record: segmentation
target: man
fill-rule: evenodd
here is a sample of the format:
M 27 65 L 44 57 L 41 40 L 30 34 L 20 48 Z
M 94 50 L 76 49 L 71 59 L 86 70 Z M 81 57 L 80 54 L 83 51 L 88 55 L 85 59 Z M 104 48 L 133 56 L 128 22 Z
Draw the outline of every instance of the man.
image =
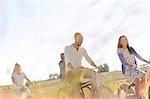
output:
M 60 79 L 63 80 L 64 80 L 66 74 L 65 69 L 65 64 L 64 57 L 64 53 L 61 53 L 60 55 L 61 61 L 59 62 L 60 72 Z
M 88 62 L 90 64 L 95 67 L 97 67 L 90 57 L 89 57 L 85 48 L 81 47 L 83 40 L 83 35 L 82 37 L 81 33 L 78 32 L 74 34 L 74 43 L 66 47 L 65 50 L 64 57 L 65 55 L 65 62 L 66 66 L 65 68 L 67 76 L 67 78 L 69 74 L 70 76 L 70 72 L 74 70 L 78 70 L 76 69 L 81 68 L 81 66 L 82 58 L 85 57 L 85 58 Z M 78 75 L 86 76 L 87 77 L 91 79 L 92 89 L 92 91 L 94 91 L 96 83 L 96 74 L 93 70 L 89 69 L 83 70 L 85 72 L 81 73 L 75 73 L 72 78 L 73 78 Z M 77 88 L 79 87 L 74 87 Z M 77 95 L 79 95 L 78 93 Z

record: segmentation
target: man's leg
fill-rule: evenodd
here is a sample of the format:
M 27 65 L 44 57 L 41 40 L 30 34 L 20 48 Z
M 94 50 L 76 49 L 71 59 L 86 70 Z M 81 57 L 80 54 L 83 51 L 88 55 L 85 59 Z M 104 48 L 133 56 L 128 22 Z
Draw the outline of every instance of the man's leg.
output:
M 82 97 L 80 91 L 80 79 L 82 72 L 83 71 L 74 70 L 76 71 L 73 71 L 68 74 L 66 75 L 68 75 L 67 78 L 67 83 L 69 83 L 69 88 L 71 88 L 71 92 L 70 97 L 69 99 L 80 99 Z

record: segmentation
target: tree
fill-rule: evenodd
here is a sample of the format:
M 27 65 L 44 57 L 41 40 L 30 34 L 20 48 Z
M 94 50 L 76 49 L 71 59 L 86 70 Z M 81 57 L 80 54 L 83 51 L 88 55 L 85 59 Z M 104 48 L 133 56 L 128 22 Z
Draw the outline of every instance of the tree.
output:
M 100 73 L 105 72 L 109 72 L 109 66 L 106 64 L 108 63 L 104 63 L 102 66 L 101 63 L 99 67 L 98 65 L 98 71 L 96 72 Z
M 105 72 L 109 72 L 109 67 L 107 63 L 105 63 L 103 64 L 105 71 Z

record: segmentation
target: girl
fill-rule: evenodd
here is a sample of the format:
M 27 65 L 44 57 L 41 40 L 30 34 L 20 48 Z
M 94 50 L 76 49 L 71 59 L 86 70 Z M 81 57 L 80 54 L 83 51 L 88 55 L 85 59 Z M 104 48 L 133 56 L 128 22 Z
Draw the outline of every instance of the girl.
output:
M 16 62 L 13 73 L 12 74 L 13 89 L 18 98 L 20 98 L 24 95 L 22 94 L 28 94 L 27 99 L 29 98 L 29 93 L 30 95 L 29 89 L 24 86 L 24 79 L 26 79 L 31 85 L 32 83 L 31 82 L 27 77 L 24 72 L 21 71 L 21 66 L 17 63 Z
M 148 61 L 144 59 L 138 54 L 136 52 L 132 47 L 130 47 L 126 36 L 120 36 L 118 43 L 118 45 L 117 52 L 120 59 L 122 63 L 122 71 L 124 75 L 125 73 L 125 76 L 133 81 L 133 84 L 135 84 L 135 89 L 136 97 L 137 99 L 141 99 L 141 95 L 140 95 L 143 89 L 145 88 L 147 79 L 148 77 L 147 73 L 146 73 L 143 71 L 137 68 L 137 66 L 135 58 L 136 57 L 142 61 L 147 62 L 145 63 L 150 63 L 150 61 Z

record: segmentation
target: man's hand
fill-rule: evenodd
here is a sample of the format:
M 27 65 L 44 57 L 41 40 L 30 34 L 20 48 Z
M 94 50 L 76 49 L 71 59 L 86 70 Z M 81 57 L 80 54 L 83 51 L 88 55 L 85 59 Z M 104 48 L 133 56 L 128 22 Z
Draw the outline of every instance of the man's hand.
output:
M 75 69 L 70 62 L 69 64 L 68 62 L 68 68 L 71 70 Z
M 150 64 L 150 61 L 147 61 L 148 64 Z
M 97 66 L 93 61 L 91 65 L 97 68 Z
M 30 80 L 29 83 L 28 81 L 29 85 L 33 85 L 33 84 Z

